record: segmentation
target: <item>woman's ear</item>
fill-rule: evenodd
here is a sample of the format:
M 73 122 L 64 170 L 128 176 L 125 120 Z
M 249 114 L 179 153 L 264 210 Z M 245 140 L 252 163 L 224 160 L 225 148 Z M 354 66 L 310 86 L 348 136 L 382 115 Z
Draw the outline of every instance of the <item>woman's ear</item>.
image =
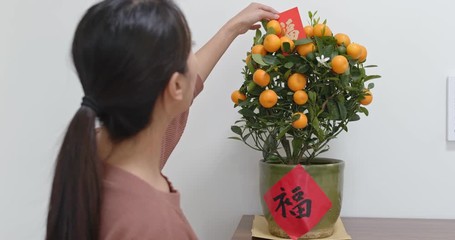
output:
M 182 83 L 182 74 L 177 72 L 176 72 L 174 73 L 173 73 L 166 87 L 165 92 L 168 97 L 174 100 L 175 100 L 179 101 L 184 99 L 184 91 Z

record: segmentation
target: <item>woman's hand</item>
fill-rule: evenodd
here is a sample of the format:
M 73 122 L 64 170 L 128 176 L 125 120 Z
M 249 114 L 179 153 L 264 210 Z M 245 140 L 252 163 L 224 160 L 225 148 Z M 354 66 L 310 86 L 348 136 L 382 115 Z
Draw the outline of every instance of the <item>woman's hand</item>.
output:
M 199 63 L 199 75 L 204 82 L 212 70 L 221 57 L 232 42 L 238 35 L 243 34 L 250 29 L 256 29 L 260 27 L 260 24 L 256 24 L 261 20 L 266 19 L 270 20 L 279 18 L 278 12 L 269 6 L 257 3 L 252 3 L 227 22 L 215 35 L 212 39 L 196 52 L 196 57 Z
M 229 31 L 237 33 L 237 35 L 243 34 L 249 30 L 259 29 L 260 25 L 256 23 L 264 19 L 270 20 L 279 18 L 278 11 L 268 6 L 262 4 L 256 3 L 252 3 L 240 12 L 235 16 L 226 24 L 229 29 Z

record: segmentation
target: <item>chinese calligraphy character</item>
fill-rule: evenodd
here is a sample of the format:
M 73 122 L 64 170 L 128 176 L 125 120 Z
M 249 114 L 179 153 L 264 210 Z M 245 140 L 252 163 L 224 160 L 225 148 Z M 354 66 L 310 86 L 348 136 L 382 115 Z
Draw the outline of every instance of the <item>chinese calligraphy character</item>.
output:
M 282 217 L 286 218 L 286 205 L 292 205 L 292 204 L 289 199 L 290 198 L 285 198 L 286 194 L 285 189 L 283 188 L 281 188 L 282 193 L 272 199 L 275 201 L 279 200 L 279 203 L 275 211 L 279 211 L 278 210 L 280 207 L 282 212 Z
M 295 29 L 295 24 L 294 24 L 292 19 L 288 19 L 286 22 L 286 23 L 281 22 L 281 24 L 280 24 L 283 30 L 284 28 L 285 32 L 285 35 L 291 39 L 293 40 L 297 40 L 299 36 L 300 32 L 299 30 Z
M 308 199 L 304 199 L 303 195 L 304 195 L 303 191 L 301 191 L 300 185 L 292 190 L 293 195 L 292 197 L 294 201 L 299 203 L 294 207 L 293 207 L 290 213 L 297 218 L 310 217 L 311 213 L 311 205 L 312 201 Z M 293 210 L 297 208 L 297 212 Z
M 311 207 L 312 201 L 309 199 L 304 199 L 304 193 L 299 185 L 292 190 L 292 199 L 296 204 L 289 212 L 297 218 L 310 217 L 311 215 Z M 285 189 L 281 186 L 281 193 L 272 199 L 275 201 L 279 201 L 277 208 L 276 207 L 275 212 L 281 209 L 281 213 L 282 217 L 286 218 L 286 206 L 294 206 L 290 199 L 286 197 Z

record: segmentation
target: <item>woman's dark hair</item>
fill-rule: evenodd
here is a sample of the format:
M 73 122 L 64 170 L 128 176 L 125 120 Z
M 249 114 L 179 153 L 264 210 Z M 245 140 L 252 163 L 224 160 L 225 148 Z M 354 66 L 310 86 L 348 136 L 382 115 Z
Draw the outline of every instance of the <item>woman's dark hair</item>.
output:
M 173 73 L 178 72 L 183 73 L 187 72 L 187 61 L 191 48 L 191 36 L 185 17 L 173 1 L 169 0 L 105 0 L 91 7 L 82 18 L 76 30 L 72 47 L 72 56 L 86 99 L 90 99 L 90 105 L 84 104 L 79 108 L 70 123 L 57 158 L 48 211 L 46 240 L 75 240 L 98 239 L 100 226 L 100 208 L 102 192 L 102 165 L 97 152 L 95 126 L 95 121 L 97 117 L 107 130 L 112 141 L 118 142 L 133 136 L 148 126 L 156 100 L 163 91 Z

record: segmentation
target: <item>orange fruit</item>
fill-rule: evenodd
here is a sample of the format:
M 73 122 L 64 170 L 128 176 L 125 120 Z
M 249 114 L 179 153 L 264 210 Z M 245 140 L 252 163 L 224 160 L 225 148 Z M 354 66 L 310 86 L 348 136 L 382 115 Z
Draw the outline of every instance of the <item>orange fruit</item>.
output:
M 242 101 L 246 100 L 246 95 L 242 93 L 238 90 L 234 90 L 236 91 L 232 92 L 231 96 L 231 100 L 236 104 L 240 103 L 239 102 L 239 100 L 243 100 Z
M 305 29 L 304 30 L 307 38 L 310 38 L 314 36 L 314 34 L 313 27 L 311 26 L 307 26 L 303 28 Z
M 313 52 L 314 52 L 316 48 L 315 44 L 311 42 L 312 43 L 309 43 L 297 46 L 296 51 L 302 56 L 306 56 L 308 53 Z
M 262 69 L 258 69 L 254 72 L 253 77 L 253 81 L 258 85 L 262 87 L 263 87 L 267 86 L 270 82 L 270 76 L 267 72 Z
M 361 49 L 362 47 L 362 52 L 359 58 L 359 62 L 364 62 L 366 60 L 367 54 L 367 50 L 364 46 L 360 45 Z
M 365 90 L 365 92 L 366 94 L 362 100 L 360 100 L 360 104 L 364 105 L 368 105 L 373 101 L 373 97 L 372 93 L 368 90 Z
M 260 55 L 264 56 L 268 53 L 267 52 L 264 47 L 263 45 L 259 44 L 258 45 L 254 45 L 252 48 L 252 54 L 262 54 Z
M 280 49 L 281 45 L 281 43 L 280 39 L 277 35 L 273 34 L 268 34 L 265 38 L 263 44 L 266 51 L 271 53 L 275 52 Z
M 272 20 L 268 22 L 266 26 L 267 29 L 272 28 L 274 29 L 276 35 L 280 35 L 282 33 L 282 29 L 280 23 L 276 20 Z
M 330 29 L 327 25 L 323 24 L 316 24 L 313 28 L 313 32 L 314 36 L 318 37 L 327 36 L 332 36 L 332 33 Z
M 334 36 L 335 37 L 337 41 L 337 45 L 341 46 L 342 45 L 344 44 L 344 46 L 349 46 L 351 42 L 351 41 L 348 35 L 347 35 L 343 33 L 339 33 Z
M 296 91 L 304 89 L 307 83 L 307 79 L 305 75 L 298 73 L 293 73 L 288 79 L 287 84 L 290 89 L 295 92 Z
M 362 53 L 362 49 L 360 45 L 355 43 L 352 43 L 347 46 L 347 54 L 353 58 L 354 59 L 359 59 Z
M 292 121 L 292 126 L 297 129 L 301 129 L 305 128 L 308 124 L 308 120 L 305 114 L 300 112 L 296 112 L 298 113 L 294 113 L 293 116 L 296 115 L 300 115 L 298 119 L 293 122 Z
M 283 44 L 286 42 L 288 42 L 290 45 L 290 51 L 288 52 L 292 52 L 294 50 L 295 46 L 294 41 L 288 37 L 286 36 L 284 36 L 280 38 L 281 44 L 280 43 L 281 47 L 281 49 L 284 53 L 285 52 Z
M 332 68 L 333 71 L 338 74 L 342 74 L 347 71 L 348 67 L 349 69 L 349 64 L 347 58 L 341 55 L 338 55 L 334 57 L 331 62 Z
M 302 90 L 299 90 L 294 93 L 293 98 L 294 102 L 298 105 L 304 105 L 308 100 L 308 96 L 306 92 Z
M 278 95 L 272 90 L 265 90 L 260 94 L 259 99 L 259 103 L 265 108 L 269 108 L 274 107 L 278 100 Z

